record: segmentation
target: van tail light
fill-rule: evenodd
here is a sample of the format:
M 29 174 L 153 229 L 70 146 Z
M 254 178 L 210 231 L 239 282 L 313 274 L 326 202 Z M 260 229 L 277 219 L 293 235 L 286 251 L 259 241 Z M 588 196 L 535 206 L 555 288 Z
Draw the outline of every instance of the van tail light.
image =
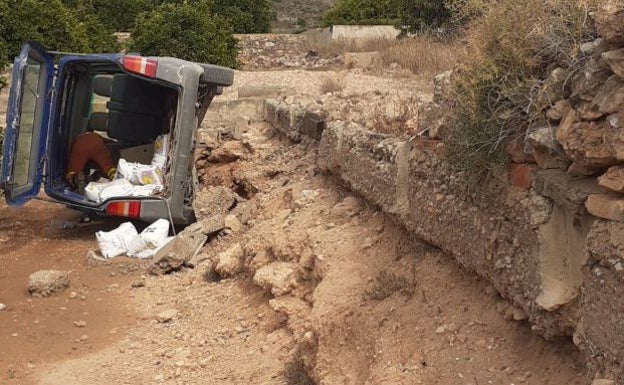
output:
M 122 56 L 122 62 L 123 68 L 127 71 L 135 73 L 152 78 L 156 77 L 157 64 L 157 60 L 143 57 L 139 56 Z
M 114 201 L 109 203 L 106 207 L 106 212 L 108 215 L 115 216 L 134 218 L 138 218 L 140 214 L 141 201 Z

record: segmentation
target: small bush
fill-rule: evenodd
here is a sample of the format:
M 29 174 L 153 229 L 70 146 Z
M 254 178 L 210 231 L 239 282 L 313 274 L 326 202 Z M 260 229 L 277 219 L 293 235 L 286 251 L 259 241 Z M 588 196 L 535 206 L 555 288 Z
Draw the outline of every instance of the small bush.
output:
M 471 20 L 464 44 L 465 48 L 452 78 L 451 100 L 455 121 L 449 136 L 446 140 L 447 157 L 451 166 L 475 174 L 485 173 L 506 163 L 505 144 L 511 139 L 523 136 L 528 129 L 539 123 L 541 108 L 536 103 L 543 80 L 556 66 L 573 67 L 578 60 L 577 53 L 580 44 L 593 38 L 593 29 L 587 22 L 590 9 L 585 0 L 558 1 L 554 0 L 501 0 L 493 2 L 482 0 L 457 0 L 455 11 L 459 18 Z
M 326 77 L 324 81 L 322 83 L 320 89 L 321 93 L 339 92 L 344 90 L 345 86 L 344 82 L 333 77 Z
M 286 364 L 283 373 L 287 385 L 314 385 L 315 383 L 309 376 L 307 372 L 301 359 L 293 359 Z
M 163 56 L 173 56 L 191 61 L 211 63 L 235 68 L 237 67 L 238 41 L 232 36 L 233 29 L 226 19 L 211 12 L 211 5 L 209 1 L 199 0 L 192 3 L 164 4 L 151 11 L 140 15 L 132 32 L 131 49 L 144 55 Z
M 393 273 L 382 269 L 376 277 L 372 287 L 364 293 L 371 299 L 381 301 L 389 297 L 398 292 L 409 297 L 413 296 L 415 289 L 415 282 L 404 276 Z

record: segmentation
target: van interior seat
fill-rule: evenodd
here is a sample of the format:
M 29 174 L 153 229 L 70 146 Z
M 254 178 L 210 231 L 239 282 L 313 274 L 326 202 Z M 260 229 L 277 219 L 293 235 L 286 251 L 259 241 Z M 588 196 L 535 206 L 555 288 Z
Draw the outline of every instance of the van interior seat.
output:
M 93 92 L 98 95 L 106 97 L 110 97 L 112 92 L 113 76 L 109 75 L 96 75 L 93 79 Z
M 144 144 L 152 141 L 162 134 L 166 117 L 165 102 L 169 91 L 166 87 L 160 86 L 138 77 L 125 74 L 115 74 L 112 81 L 110 100 L 107 104 L 108 110 L 107 134 L 111 138 L 131 143 Z

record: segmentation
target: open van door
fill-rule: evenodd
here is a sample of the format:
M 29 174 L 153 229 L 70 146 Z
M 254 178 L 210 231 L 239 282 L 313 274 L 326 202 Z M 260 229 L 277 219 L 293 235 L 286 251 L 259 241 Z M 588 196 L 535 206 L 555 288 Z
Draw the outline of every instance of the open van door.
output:
M 23 46 L 19 56 L 15 58 L 11 79 L 9 99 L 7 110 L 7 121 L 3 146 L 2 173 L 2 181 L 6 200 L 9 205 L 21 205 L 39 193 L 43 168 L 42 160 L 46 149 L 46 138 L 50 114 L 51 94 L 54 66 L 53 57 L 45 52 L 43 48 L 35 43 L 28 43 Z

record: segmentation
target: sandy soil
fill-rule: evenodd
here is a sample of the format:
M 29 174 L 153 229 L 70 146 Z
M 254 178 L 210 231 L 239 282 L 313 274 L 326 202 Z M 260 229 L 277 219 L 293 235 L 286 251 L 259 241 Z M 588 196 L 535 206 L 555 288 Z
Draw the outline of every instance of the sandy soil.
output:
M 232 177 L 207 179 L 230 188 L 234 180 L 244 180 L 259 192 L 247 196 L 248 219 L 239 232 L 229 231 L 211 239 L 202 250 L 206 262 L 167 276 L 146 276 L 144 263 L 124 258 L 98 263 L 86 255 L 95 246 L 94 231 L 116 227 L 120 221 L 108 220 L 78 226 L 76 213 L 48 202 L 34 201 L 18 211 L 0 206 L 0 301 L 8 307 L 0 313 L 0 347 L 0 384 L 80 385 L 99 384 L 446 384 L 586 384 L 582 357 L 569 340 L 547 342 L 532 334 L 528 323 L 506 320 L 507 306 L 490 286 L 462 270 L 451 258 L 407 235 L 375 209 L 316 171 L 314 147 L 282 143 L 265 126 L 253 126 L 248 152 L 237 162 L 229 165 L 208 165 L 208 172 L 224 172 Z M 37 270 L 51 268 L 70 271 L 70 288 L 48 298 L 30 298 L 25 290 L 27 275 Z M 221 253 L 240 243 L 242 250 L 241 269 L 221 279 L 213 272 Z M 165 310 L 175 310 L 173 320 L 160 324 L 156 316 Z M 240 84 L 253 84 L 256 78 L 245 74 Z M 384 87 L 385 81 L 368 82 L 374 87 Z M 86 321 L 86 327 L 76 327 L 73 321 Z M 320 79 L 328 74 L 317 72 L 312 75 Z

